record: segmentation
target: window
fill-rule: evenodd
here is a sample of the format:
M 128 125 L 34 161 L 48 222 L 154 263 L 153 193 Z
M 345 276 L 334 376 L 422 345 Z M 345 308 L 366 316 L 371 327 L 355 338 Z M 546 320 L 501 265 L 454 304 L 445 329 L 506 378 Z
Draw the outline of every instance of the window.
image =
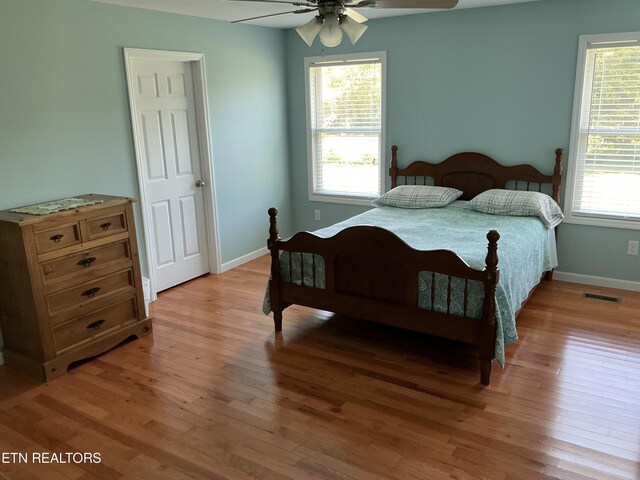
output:
M 573 123 L 569 177 L 565 210 L 568 222 L 605 226 L 640 229 L 640 33 L 635 34 L 593 35 L 580 37 L 580 42 Z
M 308 127 L 309 183 L 310 200 L 369 205 L 372 198 L 379 197 L 383 188 L 384 117 L 385 69 L 385 52 L 367 54 L 326 56 L 305 59 Z

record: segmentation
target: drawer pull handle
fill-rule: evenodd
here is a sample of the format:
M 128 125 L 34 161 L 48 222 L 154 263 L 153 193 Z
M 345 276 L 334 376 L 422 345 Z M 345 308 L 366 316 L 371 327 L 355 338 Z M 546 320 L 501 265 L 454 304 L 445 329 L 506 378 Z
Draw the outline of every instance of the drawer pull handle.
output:
M 109 230 L 109 229 L 112 225 L 112 223 L 110 222 L 106 222 L 98 226 L 103 230 Z
M 90 323 L 87 327 L 87 329 L 97 329 L 107 320 L 103 319 L 101 319 Z
M 87 257 L 89 258 L 85 258 L 77 262 L 77 265 L 80 266 L 87 268 L 91 266 L 97 259 L 96 257 Z
M 83 292 L 82 293 L 81 295 L 90 298 L 94 297 L 98 291 L 102 288 L 98 287 L 94 287 Z
M 56 243 L 59 243 L 64 236 L 63 234 L 57 234 L 50 237 L 50 240 Z

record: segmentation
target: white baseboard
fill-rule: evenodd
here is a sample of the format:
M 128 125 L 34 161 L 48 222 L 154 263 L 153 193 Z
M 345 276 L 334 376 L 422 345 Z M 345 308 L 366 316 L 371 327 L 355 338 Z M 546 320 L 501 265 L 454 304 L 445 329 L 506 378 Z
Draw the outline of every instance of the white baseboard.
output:
M 243 264 L 258 258 L 268 253 L 267 247 L 264 247 L 255 251 L 242 256 L 228 262 L 223 263 L 221 266 L 221 273 L 228 271 Z
M 640 282 L 616 279 L 611 278 L 587 275 L 564 272 L 559 271 L 555 271 L 553 278 L 556 280 L 603 287 L 640 292 Z

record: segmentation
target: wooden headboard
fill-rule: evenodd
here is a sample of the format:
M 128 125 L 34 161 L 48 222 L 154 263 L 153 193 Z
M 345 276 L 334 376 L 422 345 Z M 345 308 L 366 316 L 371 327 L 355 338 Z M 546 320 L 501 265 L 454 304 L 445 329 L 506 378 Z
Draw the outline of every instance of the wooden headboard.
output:
M 555 162 L 553 174 L 545 175 L 534 167 L 526 164 L 511 166 L 502 165 L 490 157 L 479 153 L 469 152 L 456 154 L 439 163 L 431 163 L 423 161 L 417 161 L 404 168 L 398 168 L 398 147 L 394 145 L 392 149 L 392 159 L 389 171 L 392 189 L 398 186 L 398 179 L 403 177 L 405 185 L 428 185 L 427 178 L 433 178 L 433 185 L 457 188 L 464 192 L 461 199 L 468 200 L 487 190 L 494 189 L 507 189 L 509 183 L 513 181 L 514 190 L 542 191 L 542 186 L 546 184 L 551 185 L 551 197 L 560 204 L 560 186 L 562 182 L 562 162 L 564 150 L 560 148 L 555 150 Z M 422 176 L 422 182 L 418 181 Z

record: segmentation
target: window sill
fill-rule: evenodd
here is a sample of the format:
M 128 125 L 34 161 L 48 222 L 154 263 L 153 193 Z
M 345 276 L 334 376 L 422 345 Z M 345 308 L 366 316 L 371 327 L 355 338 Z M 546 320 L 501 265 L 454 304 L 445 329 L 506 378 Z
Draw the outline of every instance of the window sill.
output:
M 344 204 L 348 205 L 352 205 L 365 206 L 373 208 L 371 202 L 379 197 L 372 197 L 340 196 L 336 195 L 311 194 L 309 197 L 309 200 L 315 202 L 322 202 Z
M 595 217 L 579 216 L 567 215 L 563 223 L 610 228 L 628 229 L 635 230 L 640 230 L 640 221 L 608 219 Z

